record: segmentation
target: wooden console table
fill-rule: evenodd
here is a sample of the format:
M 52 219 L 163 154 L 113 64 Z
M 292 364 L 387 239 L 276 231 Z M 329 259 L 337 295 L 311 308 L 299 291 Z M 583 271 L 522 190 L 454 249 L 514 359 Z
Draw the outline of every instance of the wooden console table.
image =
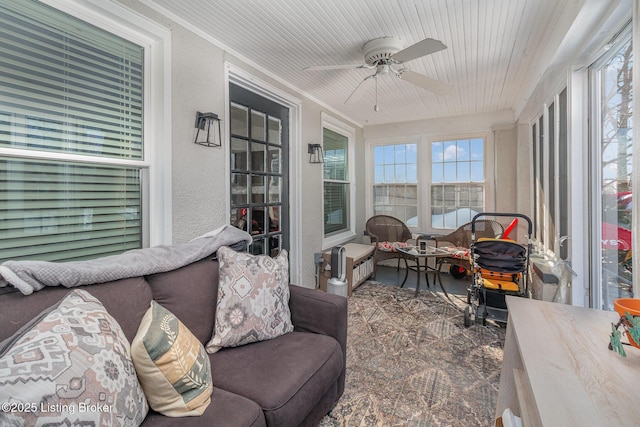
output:
M 499 391 L 496 410 L 496 418 L 501 416 L 506 407 L 522 418 L 524 427 L 542 426 L 546 427 L 589 426 L 640 426 L 640 349 L 624 346 L 628 357 L 624 358 L 608 348 L 611 324 L 619 319 L 617 313 L 508 296 L 506 300 L 509 313 Z

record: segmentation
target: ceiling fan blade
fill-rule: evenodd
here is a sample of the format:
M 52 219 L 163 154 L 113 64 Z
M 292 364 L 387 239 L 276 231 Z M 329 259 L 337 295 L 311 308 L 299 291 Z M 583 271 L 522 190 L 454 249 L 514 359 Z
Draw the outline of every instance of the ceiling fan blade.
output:
M 345 101 L 344 104 L 351 103 L 355 103 L 360 100 L 367 91 L 366 89 L 371 86 L 371 83 L 375 82 L 376 74 L 369 76 L 362 80 L 354 90 Z
M 443 50 L 447 48 L 441 41 L 429 38 L 427 38 L 404 49 L 394 54 L 391 58 L 399 62 L 405 62 Z
M 410 70 L 405 69 L 400 71 L 400 78 L 411 83 L 415 85 L 423 88 L 439 95 L 446 95 L 452 90 L 452 86 L 449 84 L 426 76 L 415 72 Z
M 303 68 L 303 71 L 317 71 L 330 70 L 347 69 L 364 68 L 367 66 L 360 64 L 345 64 L 341 65 L 332 65 L 318 66 L 314 66 Z

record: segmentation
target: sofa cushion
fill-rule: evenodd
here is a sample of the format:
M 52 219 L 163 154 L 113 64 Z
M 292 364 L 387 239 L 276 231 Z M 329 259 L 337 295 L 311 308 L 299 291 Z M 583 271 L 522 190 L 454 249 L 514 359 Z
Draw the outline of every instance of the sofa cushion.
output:
M 163 415 L 151 410 L 140 427 L 174 427 L 178 425 L 181 427 L 226 426 L 261 427 L 267 426 L 263 412 L 258 404 L 246 398 L 230 392 L 214 387 L 212 395 L 212 403 L 200 417 L 188 417 L 177 420 Z
M 153 300 L 151 305 L 142 320 L 138 332 L 131 345 L 131 355 L 141 384 L 150 406 L 156 411 L 171 417 L 200 416 L 211 402 L 212 384 L 209 358 L 201 342 L 169 311 Z
M 204 344 L 210 340 L 214 326 L 214 310 L 216 305 L 218 286 L 218 261 L 206 259 L 172 271 L 146 276 L 153 294 L 153 298 L 164 307 L 177 316 L 191 332 Z
M 213 353 L 224 347 L 233 347 L 277 337 L 293 330 L 289 306 L 289 281 L 287 251 L 283 249 L 275 259 L 265 255 L 253 255 L 242 252 L 237 252 L 223 246 L 216 252 L 220 265 L 220 277 L 213 335 L 206 348 L 209 353 Z
M 31 411 L 12 412 L 0 411 L 0 425 L 11 425 L 21 421 L 28 425 L 55 425 L 59 424 L 88 425 L 116 425 L 123 422 L 129 425 L 139 425 L 146 416 L 148 406 L 131 361 L 129 343 L 119 325 L 98 300 L 86 291 L 75 289 L 57 304 L 41 313 L 13 336 L 0 344 L 0 402 L 20 402 L 38 406 Z
M 341 348 L 336 340 L 325 335 L 301 332 L 293 332 L 273 339 L 239 347 L 223 349 L 211 356 L 213 381 L 218 387 L 246 397 L 258 403 L 264 411 L 268 425 L 299 425 L 331 388 L 336 386 L 336 381 L 344 370 L 344 361 Z
M 148 308 L 152 295 L 147 283 L 141 276 L 107 283 L 82 286 L 73 289 L 83 289 L 95 296 L 104 306 L 109 314 L 115 318 L 130 343 L 136 334 L 140 321 Z M 48 287 L 29 295 L 24 295 L 18 291 L 1 295 L 0 300 L 0 341 L 4 340 L 15 333 L 21 327 L 47 308 L 59 302 L 71 290 L 61 286 L 56 287 Z

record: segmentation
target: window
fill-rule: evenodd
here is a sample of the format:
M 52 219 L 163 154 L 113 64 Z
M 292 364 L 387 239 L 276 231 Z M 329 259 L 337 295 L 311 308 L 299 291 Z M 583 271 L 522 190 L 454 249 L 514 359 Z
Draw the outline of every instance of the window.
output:
M 566 88 L 559 93 L 555 95 L 532 125 L 534 194 L 533 202 L 534 222 L 536 229 L 536 236 L 545 249 L 566 260 L 568 256 L 568 244 L 565 237 L 569 235 L 569 224 L 568 220 L 569 212 L 568 176 L 569 168 L 568 145 L 568 136 L 567 129 L 568 123 L 567 92 Z
M 324 161 L 323 169 L 324 185 L 324 226 L 325 236 L 334 233 L 347 230 L 349 227 L 349 205 L 350 195 L 348 157 L 348 138 L 336 132 L 325 128 L 323 131 L 323 139 Z
M 548 232 L 549 238 L 547 242 L 548 246 L 555 249 L 556 237 L 556 224 L 555 220 L 556 210 L 555 192 L 557 183 L 555 178 L 556 176 L 555 170 L 556 164 L 555 156 L 556 152 L 555 127 L 556 120 L 555 111 L 555 104 L 551 103 L 548 108 L 548 113 L 547 117 L 548 123 L 547 127 L 548 131 L 547 145 L 548 147 L 548 190 L 548 209 L 547 213 L 548 217 L 547 222 Z
M 340 244 L 355 237 L 355 214 L 353 209 L 355 197 L 353 186 L 353 143 L 355 131 L 354 129 L 326 115 L 323 115 L 322 139 L 323 143 L 323 214 L 324 239 L 323 246 L 326 248 Z
M 538 152 L 538 136 L 539 130 L 537 126 L 537 122 L 533 122 L 531 129 L 532 165 L 533 185 L 532 192 L 533 196 L 532 219 L 534 227 L 533 235 L 539 238 L 539 211 L 541 205 L 539 195 L 539 184 L 538 165 L 539 161 Z
M 568 118 L 567 89 L 565 88 L 559 95 L 558 99 L 559 103 L 559 115 L 558 122 L 559 126 L 558 139 L 558 168 L 559 172 L 558 181 L 558 199 L 559 203 L 558 210 L 559 234 L 560 238 L 558 242 L 560 258 L 564 260 L 569 259 L 569 244 L 564 236 L 569 236 L 569 161 Z
M 632 234 L 633 161 L 633 60 L 632 37 L 630 27 L 622 31 L 610 50 L 589 68 L 593 103 L 592 117 L 593 133 L 592 156 L 597 162 L 590 184 L 596 201 L 591 227 L 594 231 L 592 247 L 600 249 L 594 253 L 593 264 L 601 267 L 600 274 L 595 281 L 600 286 L 592 291 L 592 305 L 597 308 L 612 310 L 615 298 L 634 296 L 632 266 Z
M 534 171 L 535 201 L 535 217 L 536 219 L 534 223 L 536 231 L 536 236 L 541 244 L 545 245 L 545 196 L 545 162 L 544 158 L 545 152 L 544 139 L 545 141 L 544 124 L 544 113 L 537 120 L 537 134 L 534 130 L 534 137 L 536 137 L 534 144 L 536 148 L 534 150 L 537 154 L 535 162 L 536 166 Z
M 433 228 L 454 229 L 470 221 L 475 214 L 484 211 L 485 200 L 484 167 L 484 138 L 472 138 L 432 142 L 431 147 L 432 158 L 431 163 L 431 184 L 430 188 L 431 202 L 431 224 Z
M 393 216 L 403 221 L 410 227 L 418 227 L 418 204 L 417 165 L 417 143 L 404 143 L 400 144 L 373 146 L 374 175 L 373 186 L 373 215 L 383 214 Z
M 0 259 L 79 260 L 114 254 L 146 245 L 143 214 L 148 188 L 146 174 L 149 167 L 143 144 L 144 68 L 145 47 L 132 42 L 38 2 L 22 1 L 0 4 L 0 37 L 3 47 L 3 63 L 0 67 L 0 195 Z

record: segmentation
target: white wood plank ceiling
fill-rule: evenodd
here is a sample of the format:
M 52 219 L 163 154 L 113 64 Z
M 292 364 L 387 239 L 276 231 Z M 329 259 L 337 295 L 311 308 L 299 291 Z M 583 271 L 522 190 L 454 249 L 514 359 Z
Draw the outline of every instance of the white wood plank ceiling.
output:
M 512 110 L 527 97 L 549 61 L 549 52 L 555 52 L 582 5 L 589 0 L 214 0 L 142 0 L 148 5 L 182 24 L 206 34 L 234 55 L 249 59 L 252 63 L 278 77 L 300 91 L 363 125 L 377 124 Z M 380 111 L 374 112 L 375 86 L 368 87 L 363 97 L 356 104 L 344 103 L 357 85 L 376 70 L 358 68 L 318 71 L 302 71 L 309 66 L 364 63 L 363 46 L 367 41 L 384 36 L 400 37 L 406 47 L 428 37 L 442 41 L 449 48 L 405 63 L 408 69 L 448 83 L 454 88 L 448 95 L 437 95 L 391 75 L 379 76 L 377 100 Z

